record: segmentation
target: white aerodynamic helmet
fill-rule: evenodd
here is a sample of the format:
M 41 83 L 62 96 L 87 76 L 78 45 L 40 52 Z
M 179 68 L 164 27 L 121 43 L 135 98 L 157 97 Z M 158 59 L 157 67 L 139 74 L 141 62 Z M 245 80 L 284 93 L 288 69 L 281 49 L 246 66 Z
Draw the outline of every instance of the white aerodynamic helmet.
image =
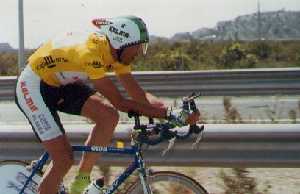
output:
M 103 18 L 95 19 L 91 22 L 97 27 L 96 33 L 102 34 L 106 36 L 109 40 L 111 45 L 114 49 L 118 49 L 121 50 L 127 47 L 139 44 L 142 44 L 143 48 L 143 53 L 146 54 L 147 49 L 149 40 L 149 36 L 148 31 L 146 25 L 142 19 L 138 17 L 134 16 L 121 16 L 123 17 L 107 18 Z

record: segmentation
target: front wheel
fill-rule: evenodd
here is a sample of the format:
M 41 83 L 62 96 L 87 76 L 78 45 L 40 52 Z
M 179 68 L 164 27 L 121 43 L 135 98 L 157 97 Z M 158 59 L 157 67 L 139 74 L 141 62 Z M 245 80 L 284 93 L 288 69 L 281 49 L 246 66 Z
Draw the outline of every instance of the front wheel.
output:
M 28 164 L 22 161 L 3 161 L 1 162 L 0 163 L 0 176 L 1 174 L 0 183 L 0 192 L 4 194 L 19 194 L 20 190 L 23 188 L 24 184 L 31 173 L 26 167 Z M 27 194 L 35 194 L 37 193 L 38 185 L 41 179 L 41 175 L 40 174 L 36 174 L 33 178 L 33 179 L 29 184 L 27 188 L 24 193 Z
M 11 161 L 0 161 L 0 193 L 3 194 L 19 194 L 24 185 L 28 178 L 31 174 L 31 171 L 29 167 L 28 169 L 29 164 L 25 162 L 21 161 L 13 161 L 9 160 Z M 32 181 L 30 181 L 27 187 L 23 193 L 24 194 L 37 194 L 38 192 L 38 186 L 42 178 L 42 172 L 37 172 L 33 177 Z M 64 187 L 61 183 L 60 188 L 58 194 L 66 194 L 65 188 Z
M 208 193 L 198 182 L 191 178 L 182 174 L 176 172 L 166 171 L 158 171 L 160 172 L 155 172 L 150 174 L 147 178 L 148 183 L 153 193 L 154 194 L 183 194 L 181 193 L 188 194 L 208 194 Z M 142 186 L 139 179 L 127 190 L 126 194 L 144 194 Z

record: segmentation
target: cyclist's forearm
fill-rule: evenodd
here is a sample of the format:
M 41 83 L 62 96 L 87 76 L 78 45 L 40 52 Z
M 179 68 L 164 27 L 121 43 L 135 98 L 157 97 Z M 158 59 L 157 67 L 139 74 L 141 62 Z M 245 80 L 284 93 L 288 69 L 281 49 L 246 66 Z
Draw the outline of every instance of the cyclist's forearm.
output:
M 132 92 L 131 95 L 130 95 L 133 100 L 140 103 L 145 104 L 150 104 L 147 98 L 146 97 L 146 92 L 145 94 L 144 90 L 140 89 L 142 90 L 137 90 L 136 92 Z
M 147 104 L 149 103 L 146 97 L 145 91 L 141 88 L 139 84 L 136 80 L 131 73 L 127 73 L 129 74 L 123 74 L 118 76 L 119 79 L 121 83 L 130 97 L 135 101 L 142 103 L 146 103 Z
M 157 118 L 166 118 L 167 113 L 167 109 L 154 107 L 149 104 L 140 103 L 132 100 L 127 99 L 123 99 L 121 102 L 116 105 L 116 108 L 123 112 L 126 112 L 133 111 L 145 116 Z

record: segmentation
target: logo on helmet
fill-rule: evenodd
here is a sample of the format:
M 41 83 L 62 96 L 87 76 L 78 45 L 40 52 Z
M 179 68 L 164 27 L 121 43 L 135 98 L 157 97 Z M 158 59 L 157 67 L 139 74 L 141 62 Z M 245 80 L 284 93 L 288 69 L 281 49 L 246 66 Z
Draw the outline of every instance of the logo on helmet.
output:
M 118 29 L 119 28 L 113 27 L 115 26 L 110 26 L 109 31 L 117 35 L 121 36 L 125 38 L 129 38 L 130 37 L 129 33 Z
M 96 27 L 101 28 L 102 25 L 108 25 L 113 24 L 113 23 L 103 18 L 98 18 L 100 19 L 96 19 L 92 20 L 92 22 Z
M 123 41 L 124 41 L 122 37 L 118 36 L 117 37 L 113 37 L 113 40 L 118 42 L 123 43 Z
M 95 26 L 99 29 L 96 33 L 106 36 L 110 42 L 111 46 L 116 49 L 119 49 L 128 47 L 132 45 L 140 44 L 141 43 L 145 44 L 149 42 L 149 35 L 145 24 L 142 19 L 139 18 L 135 16 L 125 16 L 121 17 L 102 19 L 96 19 L 92 21 Z

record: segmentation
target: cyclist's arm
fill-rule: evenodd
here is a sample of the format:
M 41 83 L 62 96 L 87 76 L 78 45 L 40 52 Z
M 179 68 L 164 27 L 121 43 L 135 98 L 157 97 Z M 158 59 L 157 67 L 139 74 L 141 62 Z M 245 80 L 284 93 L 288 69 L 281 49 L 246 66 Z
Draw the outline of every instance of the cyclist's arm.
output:
M 131 73 L 126 73 L 128 74 L 122 74 L 118 76 L 119 79 L 121 83 L 131 98 L 135 100 L 136 101 L 146 104 L 151 104 L 157 107 L 164 107 L 164 104 L 157 98 L 151 94 L 147 92 L 144 91 L 140 86 Z
M 93 83 L 96 89 L 103 95 L 119 110 L 123 112 L 125 112 L 134 111 L 146 116 L 158 118 L 166 118 L 167 112 L 168 111 L 164 108 L 160 108 L 151 106 L 150 104 L 146 104 L 138 102 L 134 100 L 125 99 L 120 93 L 116 86 L 114 84 L 109 78 L 105 77 L 104 78 L 91 80 Z
M 129 74 L 123 74 L 118 76 L 119 79 L 122 85 L 125 89 L 130 97 L 136 101 L 143 103 L 149 104 L 148 100 L 147 100 L 145 91 L 143 90 L 132 75 L 133 74 L 127 73 Z

